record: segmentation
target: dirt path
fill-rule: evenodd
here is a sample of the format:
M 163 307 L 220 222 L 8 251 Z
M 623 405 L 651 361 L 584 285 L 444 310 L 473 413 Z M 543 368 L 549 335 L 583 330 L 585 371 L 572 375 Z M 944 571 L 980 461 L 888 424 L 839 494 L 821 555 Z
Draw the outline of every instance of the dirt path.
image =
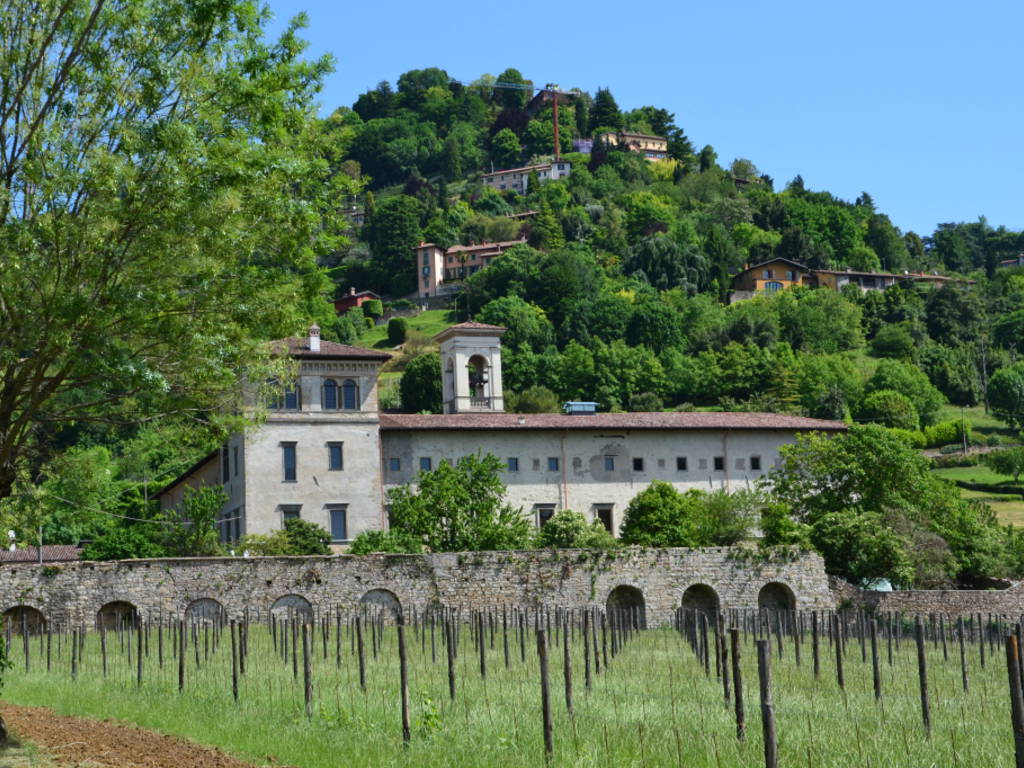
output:
M 58 715 L 44 708 L 25 707 L 0 702 L 0 709 L 12 735 L 33 742 L 59 766 L 81 768 L 252 768 L 253 764 L 240 761 L 216 749 L 199 745 L 181 738 L 162 734 L 121 723 Z M 0 767 L 4 764 L 0 751 Z

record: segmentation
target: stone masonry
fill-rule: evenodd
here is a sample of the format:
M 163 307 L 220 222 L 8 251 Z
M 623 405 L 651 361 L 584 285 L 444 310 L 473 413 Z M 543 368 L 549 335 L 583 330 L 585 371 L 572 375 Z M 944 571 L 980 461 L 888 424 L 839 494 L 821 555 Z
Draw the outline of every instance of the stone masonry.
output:
M 461 553 L 455 554 L 253 558 L 160 559 L 97 563 L 86 562 L 57 566 L 17 565 L 0 567 L 0 609 L 7 611 L 22 605 L 36 609 L 54 626 L 93 625 L 100 609 L 113 602 L 128 602 L 146 619 L 178 617 L 196 600 L 213 599 L 223 605 L 230 617 L 246 611 L 262 617 L 275 606 L 308 602 L 316 612 L 352 608 L 372 590 L 386 590 L 395 596 L 405 611 L 435 606 L 469 609 L 502 605 L 526 607 L 604 608 L 611 591 L 623 585 L 641 592 L 649 627 L 670 622 L 688 587 L 702 585 L 712 588 L 722 609 L 757 609 L 763 588 L 778 595 L 780 590 L 792 597 L 789 608 L 827 610 L 837 607 L 819 555 L 778 550 L 768 556 L 742 549 L 710 548 L 702 549 L 629 549 L 606 552 L 580 550 Z

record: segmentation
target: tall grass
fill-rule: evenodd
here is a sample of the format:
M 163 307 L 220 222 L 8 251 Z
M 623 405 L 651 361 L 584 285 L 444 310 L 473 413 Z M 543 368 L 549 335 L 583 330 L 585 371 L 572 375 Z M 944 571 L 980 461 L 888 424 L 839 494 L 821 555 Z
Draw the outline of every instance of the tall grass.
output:
M 206 659 L 200 632 L 200 665 L 188 648 L 185 691 L 177 691 L 177 666 L 167 642 L 163 670 L 157 666 L 155 633 L 150 635 L 141 688 L 136 685 L 134 660 L 129 664 L 130 638 L 108 633 L 109 677 L 103 680 L 97 632 L 89 632 L 83 663 L 73 681 L 66 636 L 59 657 L 54 636 L 52 672 L 46 673 L 39 638 L 32 638 L 31 670 L 24 672 L 20 638 L 14 637 L 15 668 L 6 677 L 5 699 L 19 704 L 48 706 L 60 713 L 111 717 L 214 745 L 257 762 L 272 760 L 298 766 L 544 766 L 537 649 L 533 632 L 526 635 L 526 661 L 520 661 L 518 639 L 510 635 L 511 665 L 505 667 L 500 625 L 487 651 L 487 678 L 481 679 L 479 659 L 466 626 L 460 627 L 456 701 L 450 701 L 442 631 L 435 634 L 436 662 L 431 660 L 430 639 L 408 628 L 412 739 L 407 748 L 402 744 L 397 646 L 394 627 L 385 628 L 377 655 L 366 633 L 367 690 L 361 691 L 349 627 L 341 635 L 341 666 L 336 665 L 333 625 L 325 657 L 319 628 L 314 629 L 314 706 L 312 719 L 305 717 L 301 657 L 294 677 L 291 660 L 275 652 L 266 626 L 251 625 L 250 652 L 237 703 L 232 700 L 230 641 L 225 630 L 218 649 Z M 928 646 L 933 730 L 929 740 L 922 729 L 914 644 L 904 639 L 890 666 L 882 643 L 882 700 L 873 698 L 870 652 L 865 664 L 856 640 L 849 641 L 845 657 L 845 692 L 835 683 L 835 658 L 826 638 L 822 638 L 821 678 L 813 678 L 809 637 L 804 637 L 800 667 L 795 662 L 792 638 L 783 638 L 782 659 L 773 645 L 773 684 L 781 766 L 992 766 L 1013 764 L 1013 748 L 1005 658 L 998 643 L 982 671 L 976 643 L 968 647 L 970 691 L 963 692 L 958 650 L 953 643 L 946 662 L 940 647 Z M 552 638 L 550 655 L 554 730 L 554 766 L 676 766 L 718 768 L 763 765 L 753 638 L 743 638 L 742 661 L 747 720 L 747 740 L 737 742 L 732 706 L 727 704 L 712 662 L 709 676 L 680 633 L 663 628 L 638 632 L 585 690 L 582 641 L 577 631 L 572 647 L 576 714 L 569 716 L 564 702 L 561 643 Z

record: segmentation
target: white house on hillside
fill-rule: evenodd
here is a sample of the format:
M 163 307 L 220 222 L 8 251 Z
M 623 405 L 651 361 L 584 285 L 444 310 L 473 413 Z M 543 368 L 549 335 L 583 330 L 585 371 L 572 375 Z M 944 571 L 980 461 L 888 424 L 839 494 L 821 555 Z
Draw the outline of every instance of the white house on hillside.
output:
M 323 525 L 340 548 L 362 531 L 386 528 L 385 495 L 389 488 L 416 481 L 418 474 L 471 453 L 492 453 L 502 461 L 508 500 L 541 526 L 558 508 L 575 509 L 617 531 L 628 502 L 654 479 L 669 482 L 679 489 L 748 488 L 778 462 L 780 446 L 792 443 L 799 432 L 843 430 L 844 423 L 769 413 L 649 413 L 517 414 L 504 412 L 500 339 L 504 328 L 472 322 L 453 326 L 440 334 L 444 413 L 436 415 L 380 413 L 377 406 L 377 373 L 387 354 L 319 340 L 319 328 L 313 327 L 308 338 L 278 341 L 300 364 L 296 388 L 284 393 L 263 424 L 231 438 L 217 455 L 212 455 L 160 492 L 162 507 L 175 506 L 185 487 L 220 482 L 230 498 L 222 511 L 222 539 L 233 542 L 246 533 L 271 533 L 293 515 Z

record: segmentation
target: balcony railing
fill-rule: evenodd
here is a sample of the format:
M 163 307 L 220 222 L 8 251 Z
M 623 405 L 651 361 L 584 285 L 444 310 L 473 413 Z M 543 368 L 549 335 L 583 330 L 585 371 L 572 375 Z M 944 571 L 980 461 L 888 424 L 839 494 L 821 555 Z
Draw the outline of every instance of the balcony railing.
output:
M 489 397 L 470 397 L 470 403 L 471 407 L 478 408 L 489 408 L 491 401 Z

